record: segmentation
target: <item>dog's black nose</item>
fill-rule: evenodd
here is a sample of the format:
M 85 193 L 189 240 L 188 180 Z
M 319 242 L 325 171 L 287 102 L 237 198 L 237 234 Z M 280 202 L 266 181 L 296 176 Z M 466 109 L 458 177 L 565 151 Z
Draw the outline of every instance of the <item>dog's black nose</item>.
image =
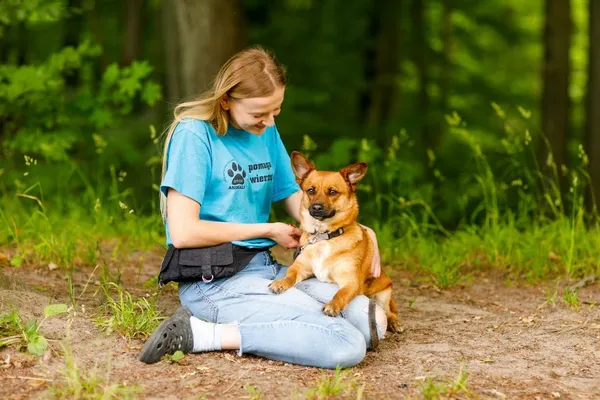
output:
M 314 213 L 319 213 L 323 212 L 324 208 L 322 204 L 316 203 L 312 203 L 310 207 L 310 211 Z

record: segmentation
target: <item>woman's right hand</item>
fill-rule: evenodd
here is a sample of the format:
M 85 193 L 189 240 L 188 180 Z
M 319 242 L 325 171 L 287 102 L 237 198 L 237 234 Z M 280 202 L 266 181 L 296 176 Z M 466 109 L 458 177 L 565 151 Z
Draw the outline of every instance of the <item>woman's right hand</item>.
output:
M 295 248 L 299 246 L 299 239 L 302 234 L 302 230 L 291 225 L 279 222 L 274 222 L 276 223 L 271 223 L 269 238 L 273 240 L 284 248 L 289 249 Z

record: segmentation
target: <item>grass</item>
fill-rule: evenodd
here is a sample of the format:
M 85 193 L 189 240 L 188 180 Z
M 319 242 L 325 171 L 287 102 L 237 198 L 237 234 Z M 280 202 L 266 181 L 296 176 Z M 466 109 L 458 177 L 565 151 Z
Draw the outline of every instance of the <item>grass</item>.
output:
M 125 384 L 115 383 L 110 381 L 110 366 L 107 367 L 107 371 L 102 375 L 95 369 L 85 372 L 81 370 L 74 360 L 70 350 L 68 347 L 63 346 L 65 361 L 65 366 L 60 370 L 62 379 L 57 380 L 53 384 L 46 392 L 45 397 L 51 399 L 80 399 L 93 400 L 126 399 L 135 399 L 140 390 L 138 386 L 128 386 Z
M 7 346 L 16 345 L 18 350 L 25 348 L 31 354 L 37 356 L 42 356 L 45 352 L 48 346 L 48 341 L 39 331 L 46 319 L 67 312 L 69 308 L 64 304 L 50 304 L 44 308 L 44 318 L 40 321 L 34 320 L 30 320 L 25 323 L 17 311 L 13 310 L 6 314 L 0 315 L 0 348 Z
M 64 196 L 46 198 L 42 181 L 50 185 L 53 173 L 44 170 L 44 165 L 25 155 L 24 175 L 15 180 L 13 187 L 0 186 L 0 246 L 10 245 L 11 250 L 10 265 L 19 268 L 23 263 L 52 264 L 67 271 L 81 265 L 93 265 L 106 261 L 121 260 L 134 249 L 138 251 L 148 250 L 164 243 L 162 225 L 158 212 L 147 215 L 138 215 L 134 206 L 137 202 L 132 191 L 123 185 L 123 173 L 117 173 L 114 167 L 110 166 L 110 181 L 101 179 L 92 183 L 79 167 L 67 162 L 59 167 L 47 166 L 55 174 L 67 174 L 66 183 L 59 179 L 52 187 L 53 191 L 65 192 Z
M 161 322 L 160 314 L 155 305 L 155 297 L 142 297 L 135 299 L 119 285 L 113 282 L 109 282 L 101 285 L 101 289 L 105 297 L 105 302 L 100 306 L 98 314 L 95 319 L 97 326 L 108 333 L 116 332 L 126 338 L 131 339 L 136 338 L 143 339 L 149 336 Z
M 335 398 L 350 398 L 359 400 L 363 398 L 364 386 L 351 376 L 351 371 L 338 368 L 333 373 L 327 372 L 322 375 L 317 382 L 315 388 L 309 390 L 306 394 L 306 399 L 313 400 L 321 400 Z
M 554 164 L 550 156 L 544 168 L 537 164 L 532 136 L 525 124 L 531 115 L 519 107 L 520 121 L 495 104 L 491 105 L 506 129 L 499 137 L 483 139 L 484 134 L 469 132 L 464 121 L 455 113 L 446 117 L 452 140 L 462 145 L 465 174 L 449 185 L 436 165 L 436 154 L 428 150 L 432 176 L 439 182 L 418 186 L 405 176 L 411 140 L 404 131 L 385 149 L 378 148 L 365 139 L 357 146 L 358 157 L 369 161 L 369 174 L 359 186 L 361 193 L 361 221 L 376 231 L 384 264 L 431 277 L 435 285 L 443 289 L 459 284 L 476 271 L 496 271 L 508 279 L 535 283 L 556 278 L 578 279 L 584 276 L 600 274 L 600 220 L 584 208 L 584 195 L 589 176 L 585 173 L 588 159 L 581 148 L 578 154 L 580 165 L 568 170 Z M 0 184 L 0 248 L 7 249 L 10 264 L 17 268 L 26 263 L 52 265 L 68 271 L 84 266 L 120 264 L 134 252 L 146 251 L 163 252 L 164 233 L 155 199 L 141 201 L 135 198 L 133 189 L 127 186 L 127 174 L 99 157 L 88 162 L 102 166 L 109 177 L 92 180 L 73 162 L 65 161 L 62 171 L 71 179 L 58 182 L 52 190 L 64 192 L 64 196 L 45 198 L 42 182 L 49 183 L 44 164 L 26 155 L 22 175 L 10 186 Z M 462 223 L 449 231 L 436 215 L 453 208 L 463 213 Z M 432 192 L 437 189 L 447 191 L 453 186 L 446 203 L 435 207 L 430 204 Z M 563 172 L 569 185 L 561 194 L 556 183 Z M 142 214 L 137 208 L 142 203 L 151 211 Z M 155 159 L 150 172 L 156 175 Z M 335 153 L 321 159 L 336 159 Z M 70 193 L 82 192 L 77 198 Z
M 455 398 L 459 395 L 463 395 L 461 397 L 467 396 L 471 394 L 468 388 L 468 374 L 465 365 L 463 364 L 454 381 L 450 382 L 437 382 L 430 378 L 421 383 L 421 393 L 424 399 L 429 400 Z
M 522 120 L 510 116 L 497 104 L 491 104 L 505 128 L 504 135 L 489 144 L 466 129 L 466 123 L 455 113 L 447 117 L 451 136 L 472 154 L 464 153 L 463 164 L 466 173 L 448 186 L 442 177 L 431 186 L 450 194 L 446 207 L 451 207 L 453 202 L 461 205 L 464 215 L 461 223 L 450 232 L 444 227 L 427 201 L 427 191 L 419 187 L 408 192 L 401 177 L 406 174 L 406 166 L 398 155 L 407 139 L 397 139 L 385 153 L 373 151 L 361 154 L 363 159 L 372 158 L 374 165 L 369 179 L 362 189 L 367 194 L 360 208 L 368 213 L 365 217 L 377 232 L 384 262 L 431 276 L 437 287 L 446 288 L 455 285 L 475 271 L 495 270 L 515 280 L 535 283 L 558 277 L 573 280 L 588 275 L 600 275 L 600 267 L 596 261 L 600 256 L 600 219 L 595 211 L 589 211 L 585 206 L 585 195 L 590 179 L 587 173 L 588 158 L 580 145 L 578 153 L 579 164 L 568 169 L 555 164 L 551 155 L 544 166 L 539 165 L 528 127 L 519 132 L 516 126 L 523 127 L 531 114 L 519 107 Z M 568 185 L 560 191 L 558 181 Z M 490 161 L 487 148 L 495 161 Z
M 264 397 L 265 393 L 254 385 L 249 384 L 244 387 L 247 393 L 250 400 L 262 400 Z
M 580 310 L 581 302 L 579 298 L 577 290 L 573 290 L 567 287 L 564 290 L 563 300 L 572 308 L 576 311 Z

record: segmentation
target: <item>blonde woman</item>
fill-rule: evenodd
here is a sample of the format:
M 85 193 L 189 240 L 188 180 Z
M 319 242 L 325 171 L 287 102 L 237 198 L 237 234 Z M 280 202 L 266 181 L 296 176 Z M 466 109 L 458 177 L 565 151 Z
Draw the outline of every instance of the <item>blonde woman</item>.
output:
M 289 215 L 298 222 L 301 193 L 292 170 L 288 153 L 282 142 L 274 120 L 281 110 L 286 88 L 285 70 L 272 54 L 258 47 L 252 47 L 238 53 L 225 63 L 217 75 L 212 88 L 198 100 L 181 104 L 175 108 L 175 118 L 169 130 L 164 148 L 163 175 L 161 185 L 161 204 L 169 249 L 162 265 L 159 280 L 161 284 L 171 281 L 178 282 L 181 307 L 160 325 L 144 345 L 139 359 L 147 364 L 157 362 L 164 355 L 180 350 L 185 353 L 224 350 L 233 350 L 297 364 L 329 368 L 354 366 L 362 360 L 368 347 L 374 347 L 386 330 L 386 318 L 382 308 L 375 306 L 364 296 L 358 296 L 339 317 L 327 317 L 320 309 L 338 291 L 335 285 L 310 279 L 277 296 L 268 290 L 269 283 L 285 275 L 286 268 L 272 258 L 268 248 L 278 244 L 288 249 L 298 247 L 299 228 L 281 222 L 267 223 L 273 202 L 282 201 Z M 380 270 L 377 250 L 371 273 L 378 277 Z M 369 230 L 372 240 L 377 244 L 373 231 Z

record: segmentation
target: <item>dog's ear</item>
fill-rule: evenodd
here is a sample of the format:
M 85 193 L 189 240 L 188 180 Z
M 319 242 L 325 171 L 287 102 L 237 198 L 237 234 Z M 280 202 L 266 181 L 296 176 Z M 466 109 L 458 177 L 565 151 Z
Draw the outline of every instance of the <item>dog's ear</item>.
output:
M 353 192 L 356 190 L 356 185 L 365 175 L 367 171 L 367 162 L 360 162 L 348 166 L 339 171 L 340 173 L 348 183 Z
M 307 177 L 309 173 L 317 168 L 303 155 L 296 151 L 292 151 L 291 156 L 292 168 L 296 177 L 296 181 L 301 184 L 303 180 Z

